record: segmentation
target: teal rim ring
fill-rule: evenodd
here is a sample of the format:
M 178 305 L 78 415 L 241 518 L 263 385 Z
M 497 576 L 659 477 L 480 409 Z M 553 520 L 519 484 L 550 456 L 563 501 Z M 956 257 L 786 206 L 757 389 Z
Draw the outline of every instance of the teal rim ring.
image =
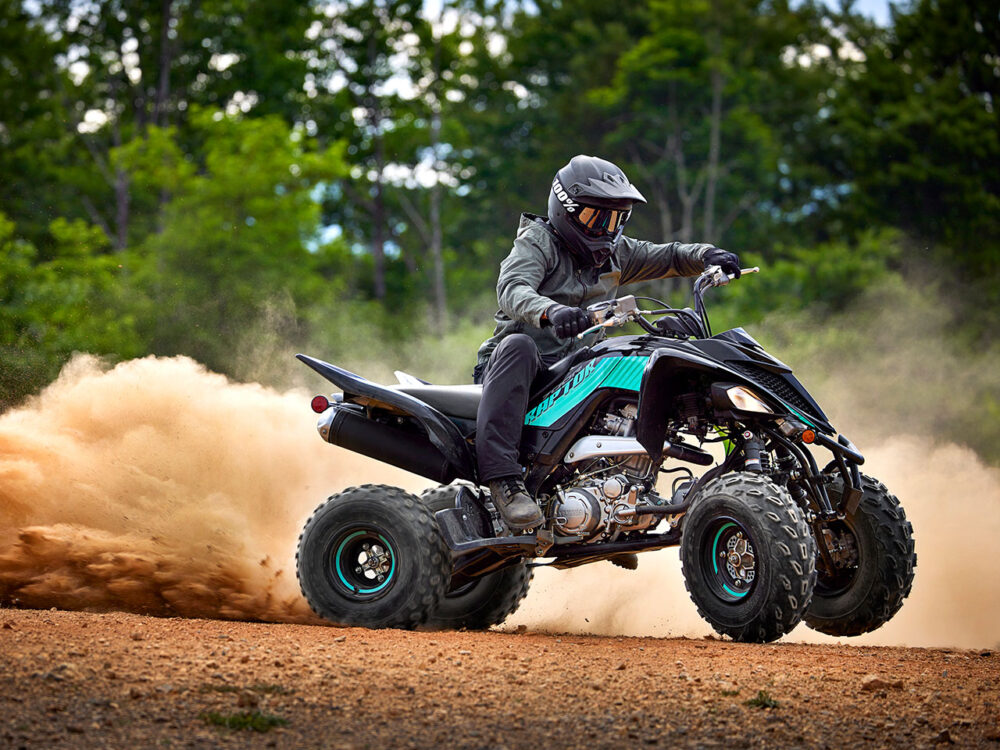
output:
M 717 560 L 718 543 L 724 531 L 731 526 L 739 528 L 737 524 L 733 522 L 729 522 L 720 527 L 713 542 L 711 555 L 715 574 L 718 575 L 719 571 Z M 721 586 L 730 595 L 738 599 L 744 597 L 749 593 L 749 588 L 747 591 L 739 592 L 733 590 L 726 584 L 722 582 Z
M 341 558 L 343 550 L 349 541 L 359 536 L 369 535 L 373 532 L 363 531 L 357 531 L 350 534 L 340 543 L 335 554 L 334 563 L 335 571 L 339 579 L 349 590 L 361 595 L 369 595 L 379 592 L 390 584 L 394 577 L 396 557 L 394 549 L 387 539 L 379 533 L 373 534 L 385 544 L 390 554 L 392 565 L 385 581 L 373 588 L 363 589 L 348 582 L 342 573 Z

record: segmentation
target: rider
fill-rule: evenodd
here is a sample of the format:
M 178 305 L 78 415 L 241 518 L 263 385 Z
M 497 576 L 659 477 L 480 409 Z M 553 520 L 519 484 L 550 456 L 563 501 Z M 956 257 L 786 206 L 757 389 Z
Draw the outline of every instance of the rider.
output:
M 603 330 L 578 339 L 577 335 L 592 326 L 585 307 L 597 302 L 616 298 L 619 285 L 669 277 L 698 275 L 708 265 L 718 265 L 728 274 L 740 276 L 739 257 L 709 244 L 653 243 L 622 236 L 634 203 L 647 202 L 618 166 L 597 157 L 578 155 L 555 174 L 548 200 L 548 218 L 524 213 L 511 252 L 501 264 L 497 288 L 499 307 L 494 335 L 480 346 L 474 377 L 484 387 L 477 420 L 477 457 L 480 482 L 489 485 L 493 501 L 508 525 L 515 530 L 530 529 L 544 522 L 542 511 L 525 489 L 517 451 L 535 375 L 568 354 L 603 338 Z

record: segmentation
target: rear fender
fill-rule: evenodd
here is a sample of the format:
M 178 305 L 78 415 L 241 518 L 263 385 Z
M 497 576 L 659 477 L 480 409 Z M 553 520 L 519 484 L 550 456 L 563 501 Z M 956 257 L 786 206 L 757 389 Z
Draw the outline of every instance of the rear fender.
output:
M 370 406 L 379 406 L 414 418 L 426 431 L 429 440 L 453 466 L 457 476 L 477 483 L 476 465 L 468 445 L 457 427 L 442 413 L 423 402 L 405 393 L 379 385 L 329 363 L 299 353 L 295 357 L 345 392 L 344 399 Z
M 686 349 L 671 347 L 655 351 L 650 357 L 642 376 L 638 409 L 637 439 L 654 460 L 659 460 L 662 454 L 668 416 L 672 411 L 675 397 L 683 391 L 683 384 L 692 374 L 717 373 L 721 370 L 717 362 Z

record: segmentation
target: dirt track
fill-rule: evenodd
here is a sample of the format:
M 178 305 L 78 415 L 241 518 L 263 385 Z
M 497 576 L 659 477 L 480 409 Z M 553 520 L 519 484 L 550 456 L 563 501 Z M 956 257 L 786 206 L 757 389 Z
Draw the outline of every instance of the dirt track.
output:
M 594 637 L 523 632 L 449 633 L 402 632 L 201 620 L 159 619 L 118 613 L 100 615 L 57 611 L 1 610 L 0 615 L 0 747 L 152 747 L 229 745 L 259 747 L 628 747 L 651 746 L 748 747 L 845 747 L 864 741 L 880 746 L 926 747 L 949 743 L 1000 748 L 1000 656 L 997 652 L 788 644 L 757 646 L 710 640 Z M 206 717 L 255 712 L 288 721 L 266 733 L 213 726 Z M 747 705 L 747 700 L 766 697 L 778 703 L 774 708 Z

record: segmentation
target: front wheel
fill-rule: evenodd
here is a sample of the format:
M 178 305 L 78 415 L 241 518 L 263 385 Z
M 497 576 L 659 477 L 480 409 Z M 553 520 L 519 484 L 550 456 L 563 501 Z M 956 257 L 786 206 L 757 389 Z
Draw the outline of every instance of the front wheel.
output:
M 834 565 L 832 569 L 825 564 L 819 564 L 817 581 L 812 602 L 805 615 L 807 626 L 832 636 L 855 636 L 878 629 L 896 614 L 911 589 L 916 561 L 912 528 L 897 498 L 878 480 L 862 475 L 862 499 L 853 515 L 818 526 L 830 550 Z M 837 505 L 843 492 L 843 480 L 838 476 L 828 489 L 832 501 Z
M 815 543 L 802 513 L 785 490 L 759 474 L 733 473 L 710 481 L 693 501 L 684 521 L 680 552 L 686 587 L 699 612 L 716 631 L 743 642 L 770 642 L 782 636 L 797 625 L 810 602 L 815 578 Z
M 363 485 L 334 495 L 314 512 L 301 533 L 296 557 L 298 579 L 303 593 L 311 608 L 320 616 L 335 623 L 373 628 L 413 628 L 427 620 L 443 596 L 450 576 L 450 558 L 432 514 L 418 498 L 397 488 L 379 485 Z

